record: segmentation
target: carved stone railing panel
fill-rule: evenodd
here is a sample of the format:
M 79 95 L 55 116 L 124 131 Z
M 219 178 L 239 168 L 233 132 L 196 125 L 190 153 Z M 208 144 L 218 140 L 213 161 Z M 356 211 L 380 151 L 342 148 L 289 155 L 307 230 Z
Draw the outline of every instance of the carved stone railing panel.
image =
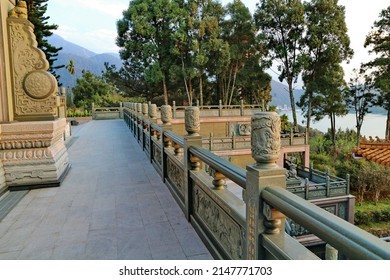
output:
M 177 164 L 173 162 L 173 160 L 168 157 L 167 160 L 167 176 L 173 187 L 175 188 L 176 192 L 183 201 L 184 199 L 185 192 L 184 185 L 184 171 L 183 167 L 178 166 Z
M 157 165 L 161 172 L 162 161 L 162 158 L 161 147 L 159 147 L 158 143 L 155 142 L 157 141 L 152 141 L 152 152 L 153 156 L 152 161 Z
M 242 259 L 245 245 L 245 230 L 236 222 L 231 217 L 226 211 L 202 190 L 200 186 L 195 185 L 193 189 L 193 215 L 202 222 L 203 226 L 206 226 L 208 232 L 213 236 L 215 240 L 223 249 L 228 255 L 230 259 Z

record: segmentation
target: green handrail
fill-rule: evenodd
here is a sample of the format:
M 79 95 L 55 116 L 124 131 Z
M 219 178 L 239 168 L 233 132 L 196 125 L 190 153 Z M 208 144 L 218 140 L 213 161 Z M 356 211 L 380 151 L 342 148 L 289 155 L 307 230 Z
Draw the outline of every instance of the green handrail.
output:
M 189 151 L 211 167 L 221 173 L 244 189 L 246 188 L 246 174 L 245 170 L 237 166 L 235 166 L 228 161 L 225 160 L 209 151 L 202 148 L 192 146 L 189 147 Z
M 337 249 L 351 259 L 381 259 L 390 260 L 390 246 L 385 242 L 363 230 L 299 197 L 282 188 L 274 188 L 266 187 L 261 193 L 261 197 L 269 204 L 274 207 L 293 220 L 317 236 Z

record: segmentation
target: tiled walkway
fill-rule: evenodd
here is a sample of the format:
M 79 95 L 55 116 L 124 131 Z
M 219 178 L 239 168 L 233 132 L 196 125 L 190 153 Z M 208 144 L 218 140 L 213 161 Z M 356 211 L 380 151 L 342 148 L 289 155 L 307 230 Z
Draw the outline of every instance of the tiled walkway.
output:
M 61 187 L 56 188 L 32 190 L 22 200 L 0 223 L 0 259 L 181 259 L 208 259 L 212 258 L 202 242 L 186 219 L 159 176 L 122 120 L 90 121 L 73 129 L 74 142 L 69 149 L 71 168 Z

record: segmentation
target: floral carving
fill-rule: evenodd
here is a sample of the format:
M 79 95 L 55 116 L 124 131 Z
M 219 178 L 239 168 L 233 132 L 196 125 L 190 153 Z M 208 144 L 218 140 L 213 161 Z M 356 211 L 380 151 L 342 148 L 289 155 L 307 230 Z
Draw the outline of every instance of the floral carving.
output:
M 274 112 L 261 112 L 255 113 L 252 117 L 252 121 L 251 125 L 252 129 L 251 140 L 252 152 L 252 156 L 256 161 L 258 163 L 274 163 L 278 159 L 280 152 L 280 133 L 281 125 L 279 116 Z
M 42 50 L 37 48 L 37 42 L 33 30 L 33 25 L 27 19 L 18 17 L 9 17 L 7 22 L 8 26 L 10 42 L 10 50 L 12 77 L 12 81 L 14 104 L 14 112 L 16 121 L 28 117 L 39 116 L 41 119 L 45 117 L 51 119 L 57 114 L 57 100 L 56 96 L 57 90 L 57 81 L 51 74 L 46 72 L 49 67 L 49 64 Z
M 56 81 L 53 75 L 45 71 L 39 70 L 35 70 L 37 71 L 32 71 L 26 75 L 23 86 L 26 94 L 32 98 L 37 99 L 44 99 L 48 97 L 55 91 L 55 87 Z

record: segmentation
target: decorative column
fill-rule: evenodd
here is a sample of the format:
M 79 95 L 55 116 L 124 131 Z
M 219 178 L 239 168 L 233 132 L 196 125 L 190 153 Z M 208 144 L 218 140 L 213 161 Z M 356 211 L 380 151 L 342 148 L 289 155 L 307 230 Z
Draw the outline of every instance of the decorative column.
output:
M 162 129 L 160 137 L 161 141 L 161 145 L 162 151 L 161 150 L 162 158 L 162 175 L 164 183 L 167 176 L 167 157 L 165 152 L 164 149 L 167 148 L 171 147 L 172 144 L 169 138 L 165 137 L 164 132 L 167 131 L 171 131 L 172 129 L 172 109 L 170 105 L 162 105 L 161 108 L 161 116 L 162 126 L 161 124 Z
M 145 130 L 147 130 L 149 129 L 148 124 L 146 121 L 148 119 L 148 115 L 149 107 L 147 103 L 143 103 L 142 105 L 142 109 L 141 124 L 141 134 L 142 132 L 141 138 L 142 146 L 143 150 L 145 150 L 146 142 L 146 135 Z
M 193 183 L 189 175 L 190 170 L 195 172 L 200 170 L 200 160 L 196 157 L 190 154 L 189 149 L 192 146 L 198 147 L 202 147 L 202 138 L 200 134 L 200 112 L 198 107 L 190 106 L 185 108 L 185 128 L 187 133 L 184 137 L 184 190 L 185 198 L 184 196 L 185 208 L 185 215 L 188 221 L 190 217 L 192 205 L 190 205 L 192 195 L 193 187 Z
M 152 124 L 157 124 L 157 108 L 156 104 L 150 104 L 148 109 L 149 109 L 148 115 L 149 114 L 150 127 L 149 132 L 150 130 L 149 137 L 149 158 L 151 163 L 152 163 L 153 155 L 153 140 L 156 136 L 156 132 L 154 128 L 153 129 Z
M 280 167 L 274 162 L 279 158 L 281 144 L 280 139 L 280 119 L 277 113 L 273 112 L 259 112 L 253 114 L 251 123 L 252 131 L 251 136 L 252 156 L 257 162 L 247 166 L 247 178 L 246 189 L 244 193 L 244 200 L 247 206 L 246 216 L 247 224 L 247 259 L 266 259 L 265 253 L 259 244 L 261 243 L 259 235 L 263 233 L 276 234 L 284 234 L 284 226 L 283 215 L 262 201 L 260 196 L 262 190 L 266 187 L 286 187 L 285 169 Z
M 59 186 L 70 166 L 68 160 L 68 153 L 64 144 L 65 130 L 67 124 L 65 118 L 58 118 L 58 108 L 60 101 L 56 78 L 48 72 L 49 64 L 42 50 L 37 47 L 37 42 L 33 30 L 34 26 L 27 20 L 27 6 L 25 1 L 18 1 L 18 5 L 10 11 L 7 20 L 1 19 L 1 32 L 5 32 L 7 36 L 1 35 L 4 50 L 8 49 L 2 54 L 7 62 L 5 74 L 6 83 L 5 92 L 1 91 L 0 95 L 8 95 L 8 102 L 9 122 L 0 123 L 0 161 L 4 169 L 0 173 L 0 178 L 5 178 L 7 188 L 12 190 L 44 187 Z M 1 185 L 3 179 L 0 179 L 0 192 L 4 189 Z

